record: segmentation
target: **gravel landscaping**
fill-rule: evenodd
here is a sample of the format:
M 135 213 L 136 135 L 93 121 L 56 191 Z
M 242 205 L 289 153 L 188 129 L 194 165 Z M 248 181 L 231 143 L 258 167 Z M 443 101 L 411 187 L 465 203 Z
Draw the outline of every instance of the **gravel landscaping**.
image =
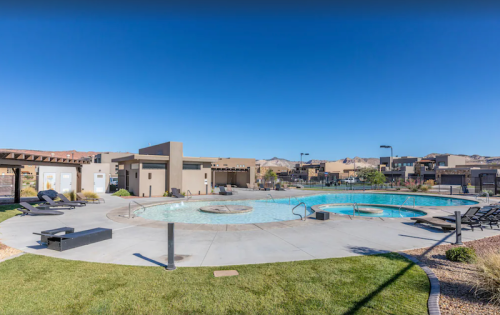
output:
M 452 262 L 446 259 L 445 252 L 449 249 L 457 247 L 453 245 L 441 245 L 431 249 L 425 248 L 414 250 L 404 252 L 416 258 L 431 268 L 439 279 L 441 287 L 440 306 L 442 314 L 451 314 L 455 315 L 462 314 L 500 314 L 500 306 L 493 305 L 488 303 L 487 299 L 476 296 L 473 288 L 477 274 L 474 264 L 469 264 L 456 262 Z M 464 243 L 465 246 L 474 248 L 479 256 L 483 253 L 500 249 L 500 235 Z

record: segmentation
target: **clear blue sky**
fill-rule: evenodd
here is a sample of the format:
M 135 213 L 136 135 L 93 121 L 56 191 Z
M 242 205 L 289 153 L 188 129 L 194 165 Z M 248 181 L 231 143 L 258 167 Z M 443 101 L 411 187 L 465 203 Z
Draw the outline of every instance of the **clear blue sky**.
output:
M 430 152 L 499 155 L 500 79 L 500 17 L 433 16 L 337 17 L 303 15 L 287 16 L 191 17 L 187 15 L 150 18 L 130 15 L 103 17 L 50 17 L 33 14 L 29 18 L 4 16 L 0 21 L 0 105 L 1 128 L 0 148 L 52 150 L 136 151 L 141 147 L 171 140 L 184 142 L 184 155 L 270 158 L 274 156 L 298 160 L 300 152 L 309 152 L 313 159 L 339 159 L 347 156 L 378 157 L 390 152 L 379 148 L 380 144 L 393 145 L 395 155 L 424 155 Z

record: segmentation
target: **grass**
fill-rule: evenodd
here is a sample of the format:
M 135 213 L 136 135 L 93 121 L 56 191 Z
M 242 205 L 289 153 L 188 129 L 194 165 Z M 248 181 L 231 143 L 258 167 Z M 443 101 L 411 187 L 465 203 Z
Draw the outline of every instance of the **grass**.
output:
M 483 296 L 488 299 L 491 304 L 500 305 L 500 252 L 494 251 L 485 254 L 479 257 L 477 265 L 478 276 L 476 280 L 477 281 L 475 287 L 477 295 Z
M 15 210 L 20 207 L 19 204 L 12 204 L 10 205 L 0 205 L 0 222 L 4 221 L 18 214 L 22 214 L 20 213 L 22 212 Z
M 429 285 L 426 275 L 421 269 L 398 254 L 393 253 L 379 255 L 282 263 L 221 267 L 180 268 L 170 273 L 159 267 L 138 267 L 65 260 L 43 256 L 28 254 L 0 263 L 0 295 L 2 314 L 173 314 L 192 314 L 196 313 L 213 314 L 302 314 L 306 313 L 323 314 L 426 314 Z M 236 269 L 241 275 L 236 277 L 213 278 L 213 270 Z

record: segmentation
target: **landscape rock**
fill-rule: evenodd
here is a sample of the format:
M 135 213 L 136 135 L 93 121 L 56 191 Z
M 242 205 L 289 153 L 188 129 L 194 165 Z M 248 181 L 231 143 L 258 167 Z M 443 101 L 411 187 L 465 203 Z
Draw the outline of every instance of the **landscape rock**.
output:
M 58 192 L 57 192 L 54 190 L 47 190 L 43 191 L 40 191 L 37 195 L 40 201 L 46 201 L 43 199 L 43 195 L 46 195 L 52 199 L 53 199 L 57 198 Z

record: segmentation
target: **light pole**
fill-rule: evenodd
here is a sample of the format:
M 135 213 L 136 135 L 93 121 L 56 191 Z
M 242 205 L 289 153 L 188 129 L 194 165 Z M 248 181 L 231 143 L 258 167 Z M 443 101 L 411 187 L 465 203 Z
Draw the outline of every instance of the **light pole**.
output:
M 393 188 L 393 150 L 392 146 L 388 145 L 381 145 L 380 148 L 390 148 L 391 150 L 391 158 L 390 163 L 391 165 L 390 164 L 391 172 L 391 188 Z
M 303 155 L 309 155 L 309 153 L 300 153 L 301 157 L 300 170 L 301 173 L 302 170 L 302 159 Z M 300 173 L 299 174 L 300 177 Z

